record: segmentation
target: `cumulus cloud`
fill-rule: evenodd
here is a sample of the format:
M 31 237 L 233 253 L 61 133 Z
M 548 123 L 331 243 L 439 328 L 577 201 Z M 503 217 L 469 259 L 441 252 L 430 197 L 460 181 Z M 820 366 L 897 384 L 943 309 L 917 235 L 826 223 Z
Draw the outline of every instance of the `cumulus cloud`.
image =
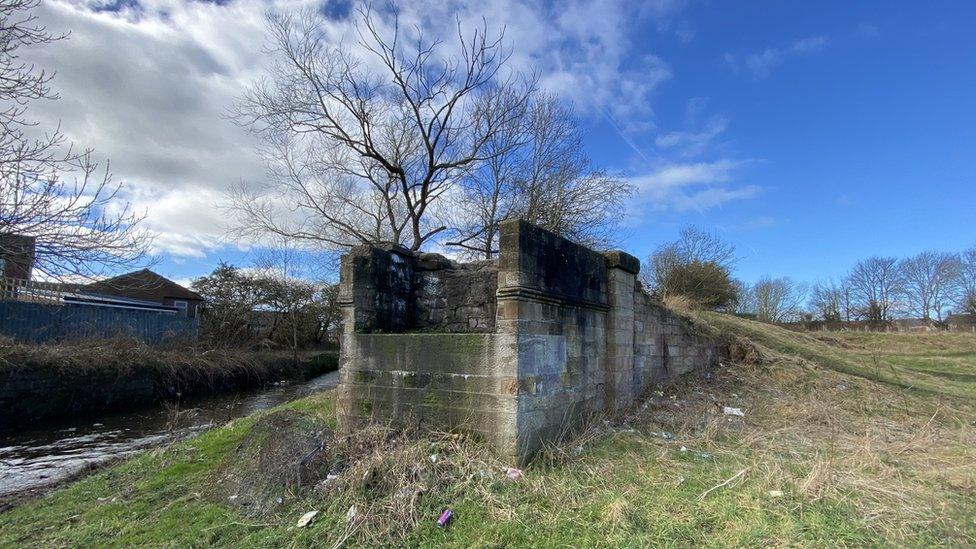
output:
M 220 209 L 229 189 L 242 181 L 261 183 L 265 173 L 255 139 L 225 116 L 246 85 L 263 75 L 269 60 L 265 54 L 264 15 L 269 9 L 319 8 L 330 17 L 329 34 L 338 44 L 355 42 L 353 26 L 356 15 L 347 1 L 294 0 L 231 0 L 215 2 L 176 0 L 46 0 L 36 13 L 52 31 L 71 30 L 70 40 L 29 51 L 29 61 L 58 72 L 54 84 L 63 99 L 32 105 L 32 114 L 44 129 L 59 124 L 76 146 L 93 147 L 101 158 L 110 159 L 114 176 L 126 184 L 126 196 L 138 211 L 147 211 L 147 227 L 159 233 L 156 251 L 177 258 L 199 257 L 226 245 L 224 214 Z M 537 74 L 542 87 L 573 101 L 582 116 L 609 120 L 627 142 L 656 127 L 652 107 L 655 91 L 672 77 L 673 69 L 664 59 L 647 52 L 637 55 L 634 46 L 646 26 L 673 29 L 688 40 L 694 35 L 688 23 L 673 24 L 685 3 L 680 0 L 660 0 L 638 3 L 621 0 L 572 0 L 553 4 L 514 0 L 430 0 L 400 4 L 401 28 L 421 27 L 429 38 L 445 38 L 449 44 L 458 20 L 463 27 L 481 26 L 483 16 L 490 28 L 503 29 L 517 68 Z M 641 196 L 652 197 L 666 189 L 685 189 L 696 184 L 660 185 L 681 173 L 698 172 L 697 183 L 707 182 L 709 169 L 728 174 L 735 168 L 720 161 L 709 165 L 680 164 L 639 177 L 648 187 Z M 718 116 L 701 128 L 659 136 L 659 148 L 702 152 L 728 123 Z M 716 204 L 737 196 L 713 192 L 698 197 L 698 204 Z M 665 193 L 669 207 L 692 208 L 680 195 Z M 816 44 L 794 45 L 795 53 Z
M 728 52 L 723 55 L 723 61 L 735 71 L 746 69 L 757 78 L 766 77 L 775 69 L 781 65 L 790 57 L 807 55 L 821 51 L 827 47 L 829 40 L 826 36 L 814 36 L 799 40 L 786 47 L 770 48 L 742 57 Z

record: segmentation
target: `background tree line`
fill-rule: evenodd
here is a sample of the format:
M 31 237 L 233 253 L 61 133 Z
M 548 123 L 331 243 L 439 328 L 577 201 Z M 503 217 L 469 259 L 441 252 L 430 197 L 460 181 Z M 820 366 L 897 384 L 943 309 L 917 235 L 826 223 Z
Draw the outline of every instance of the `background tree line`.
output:
M 976 246 L 959 253 L 926 251 L 904 259 L 876 256 L 857 262 L 847 275 L 838 280 L 819 281 L 811 286 L 785 277 L 764 276 L 752 284 L 746 284 L 730 276 L 736 262 L 735 247 L 714 234 L 692 227 L 680 230 L 679 239 L 660 246 L 647 258 L 642 275 L 644 284 L 666 301 L 674 302 L 678 297 L 692 306 L 752 316 L 766 322 L 820 321 L 830 325 L 858 321 L 880 326 L 902 318 L 913 318 L 942 324 L 951 312 L 976 314 Z
M 875 256 L 858 262 L 845 277 L 839 280 L 820 281 L 813 286 L 810 293 L 809 307 L 812 318 L 828 322 L 855 321 L 883 324 L 899 318 L 915 318 L 942 323 L 951 312 L 976 314 L 976 246 L 959 253 L 924 251 L 908 258 L 882 257 Z

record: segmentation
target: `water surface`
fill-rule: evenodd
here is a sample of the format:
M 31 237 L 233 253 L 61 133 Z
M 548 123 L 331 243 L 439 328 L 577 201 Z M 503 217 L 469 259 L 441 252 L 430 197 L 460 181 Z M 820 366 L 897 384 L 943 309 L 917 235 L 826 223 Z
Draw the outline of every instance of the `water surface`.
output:
M 336 386 L 338 382 L 338 372 L 331 372 L 305 381 L 283 381 L 261 389 L 238 393 L 198 397 L 175 404 L 116 413 L 109 413 L 0 431 L 0 499 L 22 492 L 37 490 L 64 480 L 93 465 L 126 456 L 156 445 L 184 437 L 231 420 Z

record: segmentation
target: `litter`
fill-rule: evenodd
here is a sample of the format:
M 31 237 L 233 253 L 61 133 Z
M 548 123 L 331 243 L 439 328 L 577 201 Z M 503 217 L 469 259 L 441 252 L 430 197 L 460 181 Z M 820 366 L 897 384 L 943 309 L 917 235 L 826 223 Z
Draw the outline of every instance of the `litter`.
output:
M 723 408 L 723 412 L 725 415 L 729 415 L 743 417 L 745 416 L 744 412 L 740 408 L 724 406 Z
M 320 511 L 314 510 L 308 512 L 301 516 L 296 525 L 297 528 L 303 528 L 309 525 L 314 519 L 319 512 Z
M 699 500 L 703 500 L 713 491 L 726 486 L 738 479 L 748 471 L 751 467 L 746 467 L 748 468 L 743 469 L 728 479 L 721 483 L 701 493 L 698 498 Z
M 522 478 L 523 474 L 522 470 L 517 468 L 507 468 L 505 471 L 506 476 L 513 481 L 518 481 Z
M 432 453 L 429 458 L 431 462 L 432 463 L 436 463 L 440 457 L 438 453 Z
M 701 459 L 711 459 L 712 455 L 706 452 L 697 451 L 693 451 L 682 445 L 679 450 L 679 451 L 683 453 L 688 453 Z
M 442 512 L 437 520 L 437 525 L 441 528 L 445 528 L 448 524 L 453 519 L 454 515 L 452 510 L 448 508 Z
M 358 514 L 358 509 L 355 505 L 351 505 L 347 512 L 346 517 L 347 522 L 353 522 L 357 518 Z
M 648 433 L 649 436 L 659 438 L 666 440 L 672 440 L 675 438 L 675 434 L 665 431 L 659 432 L 652 432 Z
M 772 490 L 768 492 L 769 497 L 774 498 L 779 498 L 784 496 L 784 492 L 779 490 Z

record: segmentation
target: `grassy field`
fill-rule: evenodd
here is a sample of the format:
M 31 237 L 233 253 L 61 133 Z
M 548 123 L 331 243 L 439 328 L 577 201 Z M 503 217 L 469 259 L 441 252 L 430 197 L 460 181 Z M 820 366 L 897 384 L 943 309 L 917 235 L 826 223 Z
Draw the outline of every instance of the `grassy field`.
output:
M 737 334 L 782 353 L 802 357 L 837 371 L 849 373 L 904 388 L 967 398 L 976 398 L 976 333 L 878 333 L 856 332 L 820 332 L 800 333 L 727 315 L 707 314 L 703 319 L 711 326 L 723 332 Z
M 910 545 L 976 545 L 976 408 L 973 404 L 976 336 L 848 334 L 804 335 L 731 317 L 703 315 L 703 328 L 736 337 L 739 361 L 656 391 L 642 406 L 618 417 L 598 418 L 578 437 L 544 453 L 514 482 L 478 443 L 447 435 L 396 437 L 381 431 L 363 433 L 341 443 L 347 466 L 322 490 L 261 488 L 275 504 L 256 513 L 233 502 L 237 489 L 226 472 L 252 442 L 285 439 L 295 434 L 276 426 L 273 438 L 263 434 L 269 425 L 329 424 L 334 416 L 333 393 L 325 393 L 215 429 L 189 441 L 154 450 L 67 487 L 49 497 L 0 514 L 0 546 L 131 546 L 369 546 L 376 545 L 494 547 L 517 545 L 578 546 Z M 457 519 L 444 530 L 434 524 L 444 506 L 454 509 Z M 312 509 L 320 512 L 307 528 L 296 528 L 298 517 Z M 724 416 L 720 406 L 740 407 L 745 417 Z M 275 416 L 302 420 L 274 423 Z

